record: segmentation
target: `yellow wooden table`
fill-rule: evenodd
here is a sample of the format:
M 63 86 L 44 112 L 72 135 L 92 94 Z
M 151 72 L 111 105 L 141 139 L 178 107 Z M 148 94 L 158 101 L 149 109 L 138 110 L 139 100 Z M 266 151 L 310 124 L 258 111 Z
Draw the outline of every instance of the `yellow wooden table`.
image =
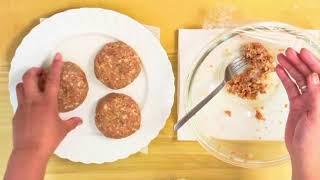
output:
M 11 133 L 11 121 L 13 113 L 10 105 L 7 87 L 10 62 L 15 49 L 23 37 L 33 26 L 37 24 L 40 17 L 46 17 L 69 8 L 88 7 L 100 7 L 115 10 L 127 14 L 142 23 L 161 27 L 161 42 L 167 51 L 176 75 L 177 69 L 177 28 L 200 28 L 203 21 L 207 14 L 218 11 L 221 6 L 225 4 L 231 5 L 237 10 L 235 19 L 240 21 L 271 20 L 282 21 L 307 28 L 320 28 L 320 2 L 316 0 L 280 0 L 276 1 L 266 0 L 237 0 L 231 1 L 211 0 L 114 0 L 6 0 L 0 0 L 0 18 L 1 22 L 0 35 L 0 172 L 3 177 L 12 142 Z M 99 165 L 87 165 L 79 163 L 75 163 L 53 156 L 49 163 L 46 176 L 47 180 L 56 179 L 62 180 L 73 179 L 83 180 L 92 179 L 182 179 L 194 179 L 199 180 L 206 179 L 233 180 L 238 179 L 245 180 L 290 179 L 290 164 L 280 166 L 253 170 L 235 167 L 222 162 L 211 156 L 195 142 L 176 142 L 176 135 L 172 130 L 173 124 L 177 119 L 176 102 L 165 127 L 157 138 L 150 144 L 148 156 L 139 153 L 114 163 Z

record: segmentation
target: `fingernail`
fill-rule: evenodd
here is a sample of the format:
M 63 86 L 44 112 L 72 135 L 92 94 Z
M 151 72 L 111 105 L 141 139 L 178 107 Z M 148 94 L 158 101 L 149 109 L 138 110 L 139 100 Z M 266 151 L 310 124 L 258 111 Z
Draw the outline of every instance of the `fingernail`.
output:
M 80 118 L 77 125 L 81 125 L 83 122 Z
M 281 57 L 282 53 L 278 53 L 277 56 L 278 58 Z
M 283 58 L 282 59 L 286 58 L 286 56 L 282 53 L 280 53 L 277 55 L 277 59 Z
M 286 54 L 291 51 L 291 48 L 290 47 L 286 49 L 285 52 Z
M 314 84 L 319 84 L 319 77 L 317 73 L 312 73 L 312 80 Z
M 55 58 L 53 59 L 60 61 L 62 60 L 62 55 L 60 53 L 56 53 Z

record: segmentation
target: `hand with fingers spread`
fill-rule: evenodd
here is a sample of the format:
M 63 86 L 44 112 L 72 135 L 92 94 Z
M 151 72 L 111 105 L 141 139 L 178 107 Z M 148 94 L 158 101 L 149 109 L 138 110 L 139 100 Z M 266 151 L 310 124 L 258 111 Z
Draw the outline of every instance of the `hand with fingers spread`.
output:
M 302 49 L 299 53 L 289 47 L 284 54 L 278 54 L 278 60 L 280 65 L 276 66 L 276 71 L 284 86 L 287 92 L 290 103 L 290 108 L 286 127 L 285 140 L 291 158 L 292 166 L 292 180 L 316 180 L 320 179 L 320 148 L 319 144 L 320 140 L 320 82 L 319 78 L 320 70 L 320 62 L 311 52 L 306 49 Z
M 59 144 L 67 134 L 69 132 L 82 122 L 80 118 L 75 117 L 65 121 L 61 120 L 58 113 L 58 108 L 57 99 L 60 81 L 60 74 L 63 63 L 61 54 L 57 54 L 51 66 L 43 89 L 39 89 L 39 82 L 40 76 L 43 70 L 40 68 L 31 68 L 23 75 L 22 82 L 18 84 L 16 88 L 18 101 L 18 106 L 13 119 L 13 150 L 10 157 L 5 177 L 6 180 L 20 179 L 29 180 L 38 180 L 43 178 L 47 162 L 50 156 Z

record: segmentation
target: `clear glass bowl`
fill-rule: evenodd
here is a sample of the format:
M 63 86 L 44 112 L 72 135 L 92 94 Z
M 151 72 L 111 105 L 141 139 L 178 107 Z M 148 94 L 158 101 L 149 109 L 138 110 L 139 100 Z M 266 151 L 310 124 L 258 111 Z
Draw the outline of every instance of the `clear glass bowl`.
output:
M 274 72 L 272 73 L 269 80 L 267 93 L 258 96 L 257 100 L 244 100 L 234 95 L 230 95 L 224 89 L 193 117 L 191 126 L 198 141 L 203 147 L 220 160 L 238 166 L 248 168 L 256 168 L 280 164 L 289 160 L 289 158 L 284 141 L 284 132 L 288 110 L 288 100 L 284 88 Z M 314 52 L 316 55 L 320 55 L 320 48 L 318 42 L 318 36 L 316 32 L 303 30 L 286 24 L 274 22 L 262 22 L 233 29 L 223 33 L 208 43 L 203 49 L 193 65 L 187 80 L 187 89 L 185 93 L 185 97 L 188 103 L 186 109 L 189 110 L 212 91 L 223 79 L 224 75 L 224 71 L 228 63 L 240 55 L 239 50 L 240 46 L 246 42 L 262 42 L 273 54 L 275 58 L 279 52 L 283 52 L 288 47 L 292 47 L 299 51 L 302 47 L 307 48 Z M 257 109 L 263 113 L 265 120 L 263 121 L 256 119 L 255 114 Z M 230 111 L 231 116 L 227 115 Z

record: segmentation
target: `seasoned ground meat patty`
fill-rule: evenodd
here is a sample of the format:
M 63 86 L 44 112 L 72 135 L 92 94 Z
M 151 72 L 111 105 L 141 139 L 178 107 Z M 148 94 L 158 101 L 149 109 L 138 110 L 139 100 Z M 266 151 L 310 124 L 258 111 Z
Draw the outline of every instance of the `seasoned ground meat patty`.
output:
M 88 84 L 85 73 L 82 70 L 79 66 L 74 63 L 67 61 L 63 63 L 63 65 L 60 77 L 60 86 L 58 94 L 58 104 L 59 112 L 65 112 L 73 110 L 82 104 L 86 97 L 88 92 Z M 48 69 L 47 68 L 41 77 L 40 83 L 40 87 L 43 89 L 46 79 L 48 73 Z
M 130 97 L 126 95 L 117 93 L 110 93 L 99 100 L 96 107 L 96 111 L 95 122 L 97 127 L 106 137 L 115 138 L 117 139 L 126 137 L 132 134 L 137 131 L 140 127 L 141 116 L 140 115 L 140 110 L 136 102 Z
M 108 87 L 112 89 L 119 89 L 124 87 L 130 84 L 139 74 L 141 70 L 141 62 L 139 57 L 133 49 L 123 42 L 118 41 L 116 42 L 107 43 L 100 51 L 96 56 L 94 64 L 94 69 L 96 77 L 104 84 Z

